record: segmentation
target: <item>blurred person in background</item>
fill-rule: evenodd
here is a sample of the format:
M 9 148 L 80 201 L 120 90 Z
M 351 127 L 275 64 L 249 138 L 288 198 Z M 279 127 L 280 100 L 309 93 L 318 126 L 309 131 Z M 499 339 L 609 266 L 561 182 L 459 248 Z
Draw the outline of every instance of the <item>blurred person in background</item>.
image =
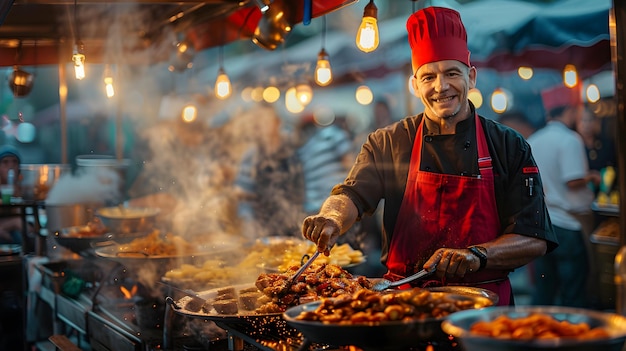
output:
M 519 111 L 507 111 L 502 114 L 498 120 L 501 123 L 516 130 L 526 139 L 533 133 L 536 131 L 535 126 L 531 124 L 527 117 L 523 112 Z
M 237 167 L 233 184 L 235 193 L 239 199 L 237 212 L 241 223 L 243 236 L 250 238 L 273 236 L 298 236 L 300 220 L 304 217 L 304 176 L 302 170 L 302 163 L 297 153 L 297 144 L 293 135 L 283 128 L 283 121 L 271 105 L 261 104 L 244 112 L 233 116 L 225 131 L 229 136 L 225 143 L 232 148 L 233 158 Z
M 524 138 L 515 130 L 478 115 L 468 98 L 468 91 L 476 85 L 477 69 L 470 64 L 466 32 L 459 13 L 453 9 L 438 7 L 427 7 L 412 14 L 406 22 L 414 75 L 411 83 L 425 107 L 424 113 L 406 118 L 370 133 L 345 181 L 334 187 L 318 214 L 305 218 L 301 227 L 304 237 L 317 244 L 318 251 L 328 254 L 340 236 L 364 216 L 372 215 L 380 202 L 384 198 L 383 231 L 381 261 L 388 269 L 385 278 L 395 281 L 424 269 L 434 274 L 412 284 L 416 286 L 447 285 L 466 285 L 490 290 L 499 295 L 499 305 L 515 304 L 508 274 L 558 246 L 553 234 L 543 196 L 540 176 L 530 149 Z
M 7 185 L 9 182 L 9 172 L 13 171 L 13 183 L 14 187 L 13 192 L 14 196 L 19 196 L 20 192 L 20 173 L 21 155 L 17 148 L 8 144 L 0 147 L 0 185 Z M 0 243 L 15 243 L 22 244 L 22 239 L 23 227 L 21 216 L 14 214 L 12 209 L 0 209 Z
M 580 135 L 574 130 L 579 115 L 583 110 L 579 89 L 560 86 L 542 92 L 542 97 L 547 116 L 547 125 L 531 135 L 528 141 L 531 146 L 542 177 L 547 207 L 560 246 L 550 253 L 533 261 L 534 286 L 532 297 L 532 305 L 559 305 L 577 307 L 585 307 L 589 304 L 586 289 L 590 263 L 587 238 L 583 233 L 593 224 L 584 223 L 591 218 L 591 204 L 594 198 L 593 191 L 587 186 L 591 182 L 596 184 L 600 181 L 598 175 L 589 171 L 584 144 Z

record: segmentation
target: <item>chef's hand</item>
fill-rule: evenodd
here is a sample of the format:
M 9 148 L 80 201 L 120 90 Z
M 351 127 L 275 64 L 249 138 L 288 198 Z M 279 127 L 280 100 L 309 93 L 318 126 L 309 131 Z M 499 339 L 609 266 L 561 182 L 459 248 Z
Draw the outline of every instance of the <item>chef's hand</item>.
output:
M 304 237 L 317 245 L 318 251 L 323 253 L 328 257 L 330 253 L 330 250 L 335 244 L 340 234 L 340 227 L 336 221 L 330 218 L 320 215 L 313 215 L 305 218 L 302 225 L 302 232 Z
M 436 268 L 436 274 L 439 278 L 446 277 L 448 278 L 457 277 L 463 278 L 466 274 L 478 271 L 480 267 L 480 259 L 469 251 L 468 249 L 462 249 L 440 248 L 425 262 L 423 268 L 430 271 Z

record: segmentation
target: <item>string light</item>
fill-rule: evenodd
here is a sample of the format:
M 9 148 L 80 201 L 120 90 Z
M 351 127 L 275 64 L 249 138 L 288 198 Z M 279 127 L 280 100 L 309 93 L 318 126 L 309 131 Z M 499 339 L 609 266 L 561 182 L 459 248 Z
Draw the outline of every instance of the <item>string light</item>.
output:
M 522 79 L 527 80 L 531 79 L 533 77 L 534 73 L 533 69 L 530 67 L 524 66 L 522 66 L 518 68 L 518 74 Z
M 366 85 L 362 85 L 357 88 L 355 95 L 355 97 L 358 103 L 362 105 L 366 105 L 370 104 L 373 100 L 373 94 L 370 88 Z
M 231 83 L 229 77 L 225 72 L 223 68 L 223 49 L 224 48 L 220 47 L 219 58 L 220 63 L 220 67 L 218 71 L 218 75 L 215 84 L 215 93 L 217 98 L 222 100 L 226 99 L 231 96 L 232 90 Z
M 109 98 L 111 98 L 115 95 L 113 83 L 113 78 L 111 72 L 110 66 L 107 64 L 105 67 L 104 79 L 106 96 Z
M 85 56 L 82 52 L 81 44 L 78 43 L 74 45 L 74 49 L 72 59 L 74 63 L 75 78 L 78 80 L 84 79 L 86 75 L 85 70 Z
M 315 72 L 315 79 L 316 83 L 320 86 L 326 86 L 330 84 L 332 80 L 332 71 L 329 59 L 329 56 L 325 49 L 326 22 L 326 18 L 324 15 L 323 20 L 322 43 L 322 47 L 318 55 L 318 57 Z
M 368 53 L 376 50 L 379 44 L 379 35 L 377 21 L 377 8 L 373 0 L 371 0 L 365 7 L 363 16 L 356 38 L 356 46 L 362 51 Z
M 74 22 L 76 33 L 76 41 L 74 45 L 72 60 L 74 63 L 75 77 L 77 80 L 81 80 L 85 78 L 85 61 L 84 48 L 82 43 L 80 39 L 79 31 L 77 19 L 77 1 L 75 0 L 74 3 Z
M 564 85 L 570 88 L 571 88 L 577 85 L 578 81 L 578 77 L 576 67 L 572 64 L 567 64 L 564 69 L 563 71 L 563 75 Z

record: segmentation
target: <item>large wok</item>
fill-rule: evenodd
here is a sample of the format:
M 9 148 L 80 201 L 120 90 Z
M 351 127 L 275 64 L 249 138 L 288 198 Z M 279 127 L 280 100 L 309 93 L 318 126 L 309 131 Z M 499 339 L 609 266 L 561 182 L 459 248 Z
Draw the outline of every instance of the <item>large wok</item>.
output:
M 367 351 L 386 351 L 405 350 L 412 346 L 418 346 L 431 342 L 448 342 L 448 335 L 440 328 L 444 318 L 432 318 L 421 320 L 382 322 L 374 324 L 327 324 L 320 322 L 299 320 L 295 318 L 303 312 L 316 310 L 322 301 L 316 301 L 287 309 L 283 316 L 288 325 L 302 332 L 307 342 L 323 344 L 334 346 L 356 346 Z M 432 288 L 428 290 L 439 291 L 449 294 L 449 298 L 456 300 L 471 300 L 480 305 L 497 303 L 498 298 L 496 294 L 487 290 L 467 287 L 446 287 L 442 288 Z
M 300 332 L 288 326 L 282 317 L 282 313 L 257 313 L 254 311 L 239 310 L 238 314 L 220 314 L 213 310 L 206 312 L 200 309 L 198 304 L 216 297 L 218 293 L 222 288 L 217 288 L 204 291 L 196 294 L 190 290 L 187 295 L 177 300 L 168 299 L 172 309 L 176 314 L 190 318 L 213 322 L 224 329 L 236 329 L 250 336 L 263 336 L 272 335 L 286 337 L 297 337 Z M 233 286 L 236 291 L 253 287 L 255 285 L 251 283 L 249 284 L 242 284 Z

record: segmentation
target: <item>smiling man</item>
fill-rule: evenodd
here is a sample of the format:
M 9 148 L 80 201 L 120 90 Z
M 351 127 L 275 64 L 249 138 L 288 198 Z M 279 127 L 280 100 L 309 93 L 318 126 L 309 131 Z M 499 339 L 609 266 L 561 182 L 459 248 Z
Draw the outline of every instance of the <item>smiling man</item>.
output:
M 381 199 L 385 199 L 384 208 L 381 262 L 388 268 L 386 279 L 397 280 L 425 268 L 434 273 L 426 279 L 413 284 L 418 286 L 441 285 L 465 285 L 489 289 L 499 294 L 499 305 L 515 304 L 508 275 L 513 270 L 554 249 L 558 244 L 554 236 L 544 200 L 540 176 L 529 146 L 521 135 L 512 129 L 477 115 L 474 107 L 468 99 L 468 92 L 476 83 L 476 69 L 470 65 L 466 32 L 458 12 L 448 8 L 427 7 L 411 15 L 407 22 L 408 37 L 411 48 L 415 90 L 426 108 L 422 114 L 408 117 L 373 132 L 369 135 L 345 181 L 335 186 L 318 214 L 305 218 L 302 228 L 305 237 L 317 244 L 319 251 L 326 252 L 346 230 L 362 217 L 373 213 Z

